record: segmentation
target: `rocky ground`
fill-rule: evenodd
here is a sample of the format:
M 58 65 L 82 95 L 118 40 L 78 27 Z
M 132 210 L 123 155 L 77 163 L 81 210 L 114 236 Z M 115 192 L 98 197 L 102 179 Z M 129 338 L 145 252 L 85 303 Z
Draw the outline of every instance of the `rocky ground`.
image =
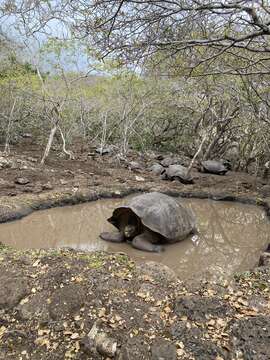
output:
M 20 252 L 1 246 L 0 251 L 0 359 L 133 359 L 270 359 L 270 353 L 270 272 L 267 254 L 259 267 L 250 272 L 236 275 L 234 281 L 221 283 L 205 282 L 180 282 L 172 271 L 164 266 L 151 263 L 136 265 L 124 254 L 80 253 L 69 250 L 30 251 Z M 208 197 L 220 200 L 234 200 L 261 205 L 270 215 L 270 187 L 268 182 L 242 173 L 229 172 L 226 176 L 206 175 L 193 170 L 194 184 L 184 185 L 177 182 L 163 181 L 147 170 L 157 155 L 152 153 L 143 157 L 133 152 L 126 161 L 111 155 L 100 156 L 91 149 L 77 149 L 74 160 L 66 160 L 53 152 L 47 164 L 41 168 L 38 162 L 42 151 L 31 142 L 14 148 L 8 158 L 2 158 L 0 173 L 0 222 L 7 221 L 21 217 L 37 209 L 92 200 L 102 197 L 122 196 L 135 191 L 161 191 L 175 195 Z M 132 161 L 140 162 L 141 169 L 134 169 Z
M 220 284 L 203 282 L 199 284 L 186 284 L 179 282 L 172 271 L 166 267 L 152 262 L 137 266 L 124 254 L 84 253 L 76 253 L 72 251 L 46 251 L 20 253 L 2 247 L 0 255 L 0 359 L 109 359 L 113 358 L 134 360 L 141 359 L 270 359 L 270 341 L 269 267 L 262 267 L 253 272 L 240 275 L 230 284 L 225 281 Z

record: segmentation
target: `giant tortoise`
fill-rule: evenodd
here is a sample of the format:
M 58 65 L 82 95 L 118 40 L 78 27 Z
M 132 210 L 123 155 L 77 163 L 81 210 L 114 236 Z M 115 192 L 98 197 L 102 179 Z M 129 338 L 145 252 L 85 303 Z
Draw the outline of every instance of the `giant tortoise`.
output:
M 159 252 L 163 250 L 162 244 L 171 244 L 182 240 L 195 231 L 195 218 L 192 212 L 181 204 L 180 200 L 158 192 L 151 192 L 134 197 L 125 205 L 119 207 L 114 210 L 112 216 L 107 220 L 119 230 L 115 233 L 104 232 L 100 234 L 101 239 L 108 241 L 117 242 L 127 241 L 135 248 L 146 251 L 153 252 Z
M 189 174 L 188 173 L 188 169 L 185 167 L 181 165 L 170 165 L 161 175 L 161 179 L 164 180 L 177 180 L 184 184 L 191 184 L 193 183 L 193 179 L 191 175 Z
M 227 160 L 219 160 L 221 161 L 213 160 L 207 160 L 201 162 L 201 167 L 202 165 L 201 171 L 208 173 L 220 175 L 224 175 L 231 169 L 231 165 L 229 161 Z

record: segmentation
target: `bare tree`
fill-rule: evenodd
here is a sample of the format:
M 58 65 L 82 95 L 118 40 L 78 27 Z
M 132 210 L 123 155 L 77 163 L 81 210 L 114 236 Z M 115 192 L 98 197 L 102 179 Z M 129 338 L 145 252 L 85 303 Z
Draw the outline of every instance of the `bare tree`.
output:
M 268 0 L 219 0 L 215 1 L 205 0 L 102 0 L 95 1 L 83 0 L 78 2 L 70 0 L 57 0 L 53 2 L 42 1 L 8 0 L 0 8 L 0 19 L 11 14 L 16 17 L 16 26 L 24 29 L 26 35 L 42 32 L 51 33 L 55 27 L 51 23 L 57 21 L 57 28 L 61 27 L 63 34 L 78 38 L 82 40 L 90 41 L 90 47 L 94 45 L 100 57 L 116 56 L 120 63 L 134 62 L 142 64 L 147 59 L 157 54 L 156 62 L 164 61 L 169 58 L 177 58 L 184 53 L 188 55 L 189 61 L 182 64 L 185 69 L 194 75 L 194 69 L 203 68 L 205 73 L 249 74 L 258 73 L 269 73 L 269 65 L 270 46 L 269 42 L 270 28 L 270 8 Z M 222 57 L 222 64 L 217 60 Z
M 143 61 L 154 54 L 159 54 L 158 61 L 178 56 L 184 53 L 189 54 L 190 64 L 185 64 L 191 72 L 197 67 L 206 65 L 210 70 L 203 73 L 218 73 L 222 72 L 231 74 L 248 73 L 269 73 L 269 65 L 270 46 L 269 42 L 270 28 L 270 7 L 268 2 L 264 0 L 237 0 L 233 1 L 179 0 L 154 1 L 122 0 L 102 0 L 90 2 L 82 0 L 79 7 L 71 2 L 70 5 L 75 13 L 73 27 L 76 34 L 82 38 L 91 38 L 99 49 L 101 57 L 115 55 L 122 58 L 123 63 L 131 61 Z M 216 60 L 222 56 L 224 63 L 217 65 Z

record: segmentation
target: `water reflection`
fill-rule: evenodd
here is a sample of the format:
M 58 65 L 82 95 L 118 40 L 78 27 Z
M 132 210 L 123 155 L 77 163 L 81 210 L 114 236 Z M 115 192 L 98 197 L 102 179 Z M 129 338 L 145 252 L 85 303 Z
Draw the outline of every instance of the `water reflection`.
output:
M 17 248 L 43 248 L 68 246 L 73 248 L 91 251 L 96 250 L 116 251 L 127 252 L 134 260 L 142 261 L 146 259 L 159 261 L 171 267 L 179 274 L 180 278 L 185 279 L 193 276 L 200 277 L 210 277 L 229 276 L 237 271 L 247 270 L 256 265 L 260 252 L 270 240 L 270 225 L 263 211 L 257 207 L 231 203 L 192 199 L 184 200 L 185 204 L 193 210 L 198 220 L 198 234 L 191 237 L 178 244 L 168 245 L 165 252 L 161 254 L 151 254 L 139 251 L 126 244 L 112 244 L 100 240 L 98 236 L 101 231 L 108 231 L 114 228 L 105 221 L 111 214 L 112 210 L 124 201 L 107 199 L 71 207 L 60 208 L 37 212 L 21 220 L 11 223 L 1 224 L 0 241 Z

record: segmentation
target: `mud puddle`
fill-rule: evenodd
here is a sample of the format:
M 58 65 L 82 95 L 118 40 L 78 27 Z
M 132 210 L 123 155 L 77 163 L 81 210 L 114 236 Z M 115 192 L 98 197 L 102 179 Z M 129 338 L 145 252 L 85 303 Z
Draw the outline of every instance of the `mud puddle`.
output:
M 179 243 L 166 246 L 165 252 L 158 254 L 147 253 L 136 250 L 126 243 L 122 244 L 109 243 L 99 239 L 100 232 L 113 230 L 113 226 L 105 221 L 111 214 L 113 209 L 127 200 L 123 199 L 106 199 L 84 204 L 35 212 L 29 216 L 17 221 L 0 225 L 0 241 L 17 249 L 70 247 L 86 251 L 102 250 L 110 252 L 125 252 L 136 261 L 153 260 L 165 264 L 174 270 L 182 280 L 193 277 L 204 278 L 229 277 L 236 272 L 245 271 L 257 266 L 260 253 L 270 241 L 270 223 L 262 209 L 254 206 L 225 202 L 217 202 L 209 200 L 189 199 L 183 199 L 185 205 L 191 208 L 197 217 L 198 225 L 198 235 L 194 235 Z

